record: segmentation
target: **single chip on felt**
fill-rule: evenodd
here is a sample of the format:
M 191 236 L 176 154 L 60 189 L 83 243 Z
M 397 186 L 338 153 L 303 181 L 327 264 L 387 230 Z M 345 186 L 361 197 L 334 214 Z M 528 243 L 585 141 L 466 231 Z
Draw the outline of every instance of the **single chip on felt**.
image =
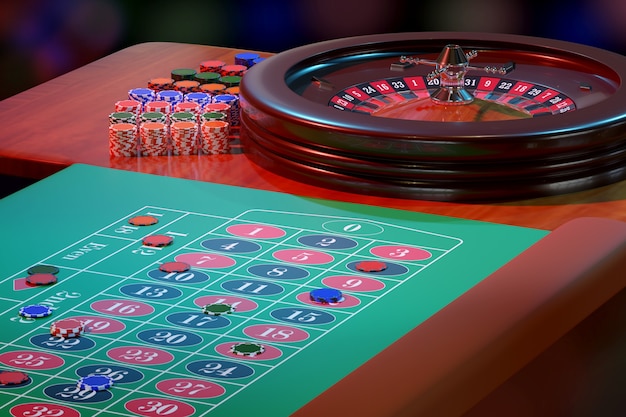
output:
M 235 311 L 235 307 L 230 304 L 226 303 L 211 303 L 213 304 L 208 304 L 203 307 L 202 310 L 204 314 L 218 316 L 222 314 L 230 314 Z
M 49 306 L 43 305 L 29 305 L 20 308 L 19 313 L 20 316 L 28 318 L 41 318 L 46 317 L 52 314 L 52 310 Z
M 242 342 L 231 346 L 230 351 L 235 354 L 240 356 L 244 356 L 251 357 L 261 354 L 266 350 L 263 345 L 257 343 L 247 342 Z
M 310 291 L 309 295 L 311 300 L 312 301 L 325 304 L 332 303 L 337 303 L 343 300 L 343 296 L 341 291 L 333 288 L 320 288 Z
M 108 376 L 104 375 L 91 375 L 80 378 L 77 384 L 77 387 L 82 390 L 100 391 L 108 389 L 112 387 L 114 383 L 112 378 Z
M 156 217 L 147 215 L 139 215 L 141 216 L 136 216 L 129 219 L 128 223 L 135 226 L 148 226 L 153 225 L 158 223 L 158 219 Z
M 166 235 L 151 235 L 143 238 L 142 242 L 144 246 L 158 247 L 162 247 L 167 246 L 173 243 L 173 237 Z
M 63 319 L 55 322 L 51 324 L 50 329 L 50 334 L 54 336 L 58 336 L 66 338 L 70 338 L 79 337 L 84 331 L 85 325 L 83 321 L 76 319 Z
M 31 275 L 42 273 L 47 274 L 52 274 L 57 275 L 59 272 L 59 268 L 55 266 L 51 265 L 36 265 L 34 266 L 29 268 L 27 271 L 28 274 Z
M 360 271 L 367 272 L 380 272 L 386 269 L 387 267 L 386 263 L 385 263 L 381 261 L 361 261 L 355 265 L 355 268 Z
M 159 268 L 160 271 L 171 273 L 175 272 L 180 273 L 188 271 L 190 269 L 190 265 L 184 262 L 179 262 L 173 261 L 171 262 L 167 262 L 160 265 Z
M 36 274 L 28 275 L 25 279 L 28 284 L 33 285 L 48 285 L 56 283 L 57 279 L 56 275 L 49 273 L 34 273 Z
M 30 377 L 26 373 L 19 371 L 0 371 L 0 386 L 18 385 L 28 381 Z

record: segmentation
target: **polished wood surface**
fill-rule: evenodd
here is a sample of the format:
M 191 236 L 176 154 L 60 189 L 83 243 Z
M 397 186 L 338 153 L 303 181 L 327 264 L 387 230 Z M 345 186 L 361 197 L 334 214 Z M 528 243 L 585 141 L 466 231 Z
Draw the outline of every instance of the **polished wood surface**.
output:
M 145 86 L 150 78 L 168 76 L 172 69 L 184 67 L 198 68 L 201 61 L 218 58 L 230 64 L 240 50 L 210 46 L 156 42 L 140 44 L 130 47 L 0 102 L 0 174 L 38 179 L 43 178 L 73 163 L 83 163 L 126 170 L 284 192 L 308 196 L 360 203 L 551 230 L 573 218 L 587 216 L 612 218 L 626 221 L 626 181 L 584 192 L 538 199 L 494 204 L 459 204 L 375 197 L 331 190 L 300 183 L 267 171 L 250 162 L 243 154 L 204 156 L 137 158 L 110 158 L 108 154 L 108 116 L 113 110 L 114 102 L 125 99 L 128 89 Z

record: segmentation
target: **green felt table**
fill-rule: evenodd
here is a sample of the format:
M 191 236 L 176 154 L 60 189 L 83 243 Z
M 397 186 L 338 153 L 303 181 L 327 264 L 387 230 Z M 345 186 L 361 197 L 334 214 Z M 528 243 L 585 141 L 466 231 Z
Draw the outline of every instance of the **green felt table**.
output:
M 61 410 L 63 416 L 121 416 L 130 414 L 149 416 L 317 415 L 326 408 L 331 415 L 406 415 L 435 406 L 441 409 L 450 393 L 474 396 L 507 373 L 510 358 L 532 353 L 534 347 L 519 347 L 520 339 L 535 338 L 538 346 L 546 342 L 543 334 L 577 321 L 620 286 L 608 278 L 622 263 L 626 227 L 620 222 L 604 219 L 587 219 L 550 231 L 404 211 L 81 165 L 74 165 L 0 201 L 4 237 L 0 245 L 0 318 L 3 330 L 0 347 L 1 367 L 28 372 L 29 380 L 21 385 L 0 387 L 0 414 L 22 416 L 45 410 Z M 85 320 L 86 332 L 79 337 L 66 339 L 49 334 L 51 324 L 64 317 Z M 44 264 L 59 268 L 57 284 L 33 287 L 24 282 L 30 267 Z M 78 378 L 93 373 L 109 374 L 116 384 L 100 393 L 76 388 Z M 310 301 L 309 291 L 327 287 L 342 290 L 343 301 L 327 304 Z M 232 302 L 236 312 L 216 317 L 203 314 L 202 305 L 217 300 Z M 19 307 L 32 304 L 49 305 L 53 314 L 42 318 L 19 317 Z M 239 356 L 228 349 L 241 342 L 259 343 L 265 350 L 256 356 Z M 143 237 L 156 234 L 173 236 L 173 244 L 155 248 L 143 244 Z M 181 273 L 163 273 L 158 266 L 171 261 L 185 261 L 192 269 Z M 159 220 L 152 226 L 133 226 L 128 219 L 149 213 Z M 383 261 L 384 271 L 359 271 L 359 261 Z M 487 359 L 502 369 L 487 372 L 479 365 Z M 471 378 L 477 387 L 459 390 L 458 383 Z M 588 287 L 603 288 L 600 295 L 584 296 Z M 361 399 L 367 395 L 380 396 L 375 405 Z M 593 245 L 569 245 L 579 238 Z

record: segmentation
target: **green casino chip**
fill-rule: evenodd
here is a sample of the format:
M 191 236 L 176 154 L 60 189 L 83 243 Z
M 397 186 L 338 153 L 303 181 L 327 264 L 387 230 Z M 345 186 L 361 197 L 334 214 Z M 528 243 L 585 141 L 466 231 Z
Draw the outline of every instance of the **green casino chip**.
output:
M 219 81 L 228 87 L 238 86 L 240 84 L 242 77 L 240 76 L 230 75 L 226 75 L 228 76 L 222 76 Z
M 202 310 L 204 314 L 218 316 L 222 314 L 230 314 L 235 311 L 235 307 L 230 304 L 224 303 L 214 303 L 203 306 Z
M 242 342 L 231 346 L 230 351 L 235 354 L 240 356 L 244 356 L 251 357 L 261 354 L 266 350 L 261 344 L 250 342 Z
M 195 75 L 197 73 L 195 69 L 187 68 L 179 68 L 171 71 L 171 78 L 175 80 L 175 81 L 188 80 L 193 80 Z
M 27 271 L 28 275 L 41 274 L 50 274 L 57 275 L 59 272 L 59 268 L 55 266 L 51 265 L 47 265 L 39 264 L 41 265 L 37 265 L 30 267 Z
M 194 122 L 196 121 L 196 117 L 193 113 L 184 111 L 180 112 L 175 112 L 171 114 L 170 119 L 171 117 L 171 122 L 174 123 L 178 121 L 190 121 Z
M 194 76 L 194 80 L 200 82 L 201 84 L 214 83 L 219 81 L 220 77 L 221 77 L 219 73 L 211 72 L 200 72 Z

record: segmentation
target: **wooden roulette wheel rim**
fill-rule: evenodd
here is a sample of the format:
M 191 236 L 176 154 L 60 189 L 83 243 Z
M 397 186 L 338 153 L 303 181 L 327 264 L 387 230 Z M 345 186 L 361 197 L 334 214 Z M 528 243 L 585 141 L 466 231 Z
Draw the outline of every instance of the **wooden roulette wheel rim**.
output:
M 326 187 L 374 195 L 446 201 L 464 201 L 509 200 L 567 193 L 613 183 L 626 177 L 626 92 L 622 84 L 626 73 L 626 57 L 597 48 L 560 41 L 525 36 L 477 33 L 427 32 L 362 36 L 317 43 L 283 52 L 251 68 L 243 79 L 241 87 L 241 138 L 245 153 L 260 166 L 288 177 Z M 307 85 L 318 71 L 338 83 L 334 88 L 339 90 L 351 83 L 342 80 L 363 77 L 382 78 L 389 58 L 414 53 L 433 55 L 449 43 L 461 44 L 464 49 L 477 49 L 490 62 L 511 59 L 516 63 L 516 79 L 536 81 L 564 92 L 577 103 L 576 110 L 561 114 L 524 119 L 481 122 L 454 122 L 422 121 L 375 117 L 337 110 L 328 105 L 327 99 L 336 93 L 317 92 Z M 584 103 L 595 93 L 596 103 L 578 108 L 578 101 Z M 598 85 L 585 90 L 577 77 Z M 559 71 L 572 76 L 565 81 Z M 600 94 L 603 87 L 610 92 Z M 306 97 L 312 90 L 314 98 Z

